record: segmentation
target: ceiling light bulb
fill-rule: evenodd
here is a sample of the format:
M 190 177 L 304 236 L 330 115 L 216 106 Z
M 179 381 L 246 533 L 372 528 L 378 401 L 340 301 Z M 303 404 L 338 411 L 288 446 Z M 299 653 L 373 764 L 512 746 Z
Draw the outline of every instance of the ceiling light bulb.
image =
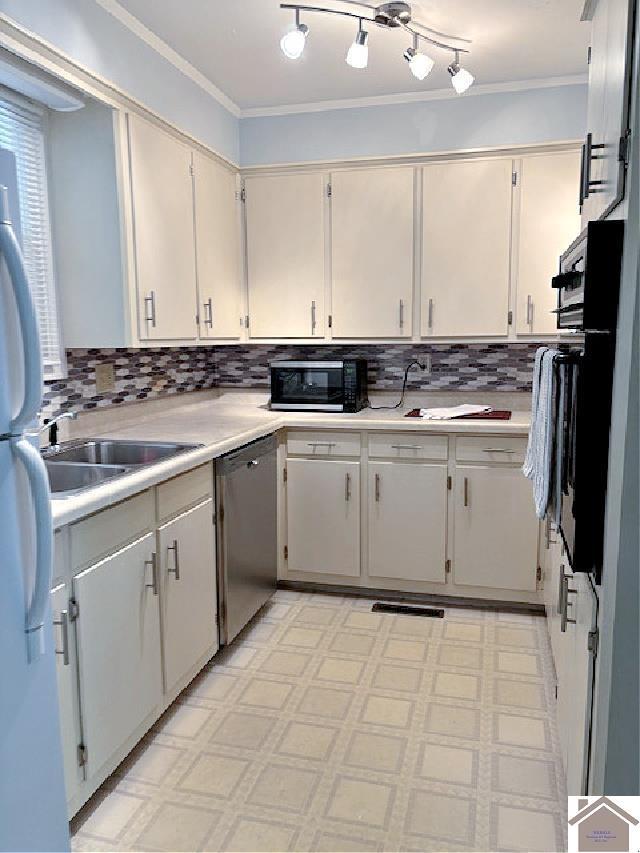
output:
M 363 69 L 367 67 L 368 61 L 368 47 L 367 45 L 368 33 L 360 27 L 356 37 L 347 54 L 346 61 L 351 67 L 358 69 Z
M 451 76 L 451 81 L 455 91 L 459 94 L 466 92 L 473 83 L 475 78 L 470 72 L 460 66 L 457 60 L 450 65 L 449 64 L 448 71 Z
M 404 56 L 407 60 L 412 74 L 419 80 L 424 80 L 432 70 L 435 64 L 432 58 L 420 52 L 415 47 L 406 49 Z
M 286 33 L 281 39 L 280 44 L 282 51 L 287 58 L 292 59 L 298 59 L 303 53 L 306 41 L 306 37 L 308 32 L 308 27 L 303 24 L 297 24 L 295 28 Z

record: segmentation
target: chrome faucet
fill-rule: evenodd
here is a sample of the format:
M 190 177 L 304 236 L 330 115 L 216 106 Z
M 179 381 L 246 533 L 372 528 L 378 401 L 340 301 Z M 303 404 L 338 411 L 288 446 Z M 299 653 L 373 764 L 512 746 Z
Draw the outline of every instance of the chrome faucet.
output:
M 49 447 L 55 452 L 59 449 L 58 436 L 58 423 L 64 419 L 77 419 L 77 413 L 72 411 L 65 411 L 50 419 L 45 419 L 42 426 L 40 428 L 40 432 L 43 432 L 48 429 L 48 439 Z

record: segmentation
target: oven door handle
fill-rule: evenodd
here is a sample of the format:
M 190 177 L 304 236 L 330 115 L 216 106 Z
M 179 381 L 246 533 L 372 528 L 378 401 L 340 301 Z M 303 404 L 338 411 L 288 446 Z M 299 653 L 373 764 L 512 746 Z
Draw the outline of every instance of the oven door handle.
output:
M 577 287 L 582 283 L 583 273 L 573 270 L 566 272 L 560 273 L 552 278 L 552 288 L 558 289 L 573 288 Z

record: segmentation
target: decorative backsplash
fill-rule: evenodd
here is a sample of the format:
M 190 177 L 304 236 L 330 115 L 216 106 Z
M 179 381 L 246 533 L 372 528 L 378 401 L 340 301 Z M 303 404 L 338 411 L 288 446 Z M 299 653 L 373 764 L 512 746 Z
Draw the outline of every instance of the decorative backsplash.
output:
M 368 359 L 370 391 L 399 390 L 406 364 L 414 359 L 420 361 L 431 354 L 432 372 L 428 375 L 414 369 L 409 375 L 408 389 L 412 390 L 515 391 L 530 392 L 536 344 L 384 344 L 377 345 L 236 345 L 220 347 L 186 347 L 142 349 L 79 349 L 67 351 L 68 378 L 46 384 L 44 412 L 48 416 L 63 410 L 89 410 L 129 402 L 218 387 L 269 388 L 268 366 L 271 361 L 281 359 L 337 359 L 349 357 L 360 357 Z M 95 384 L 95 367 L 105 363 L 113 363 L 115 371 L 115 389 L 98 395 Z

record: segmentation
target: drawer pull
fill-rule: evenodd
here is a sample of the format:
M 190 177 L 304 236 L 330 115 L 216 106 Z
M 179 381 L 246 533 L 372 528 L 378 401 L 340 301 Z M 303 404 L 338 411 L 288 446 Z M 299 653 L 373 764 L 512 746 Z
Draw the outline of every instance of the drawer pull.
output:
M 308 442 L 308 446 L 313 447 L 325 447 L 330 448 L 336 446 L 336 442 Z
M 512 454 L 516 452 L 514 449 L 502 448 L 484 448 L 482 452 L 489 453 L 501 453 Z
M 55 649 L 55 654 L 63 656 L 63 664 L 68 667 L 69 663 L 69 646 L 68 625 L 69 619 L 67 610 L 62 610 L 60 614 L 60 620 L 54 620 L 53 624 L 61 627 L 62 648 L 61 650 Z
M 174 568 L 167 567 L 168 573 L 174 573 L 176 582 L 180 580 L 180 571 L 179 554 L 179 550 L 178 541 L 174 538 L 173 544 L 167 547 L 168 551 L 174 551 Z
M 418 450 L 422 449 L 422 445 L 397 444 L 391 445 L 391 449 L 402 450 Z
M 380 501 L 380 476 L 377 472 L 375 475 L 375 501 L 378 502 Z

